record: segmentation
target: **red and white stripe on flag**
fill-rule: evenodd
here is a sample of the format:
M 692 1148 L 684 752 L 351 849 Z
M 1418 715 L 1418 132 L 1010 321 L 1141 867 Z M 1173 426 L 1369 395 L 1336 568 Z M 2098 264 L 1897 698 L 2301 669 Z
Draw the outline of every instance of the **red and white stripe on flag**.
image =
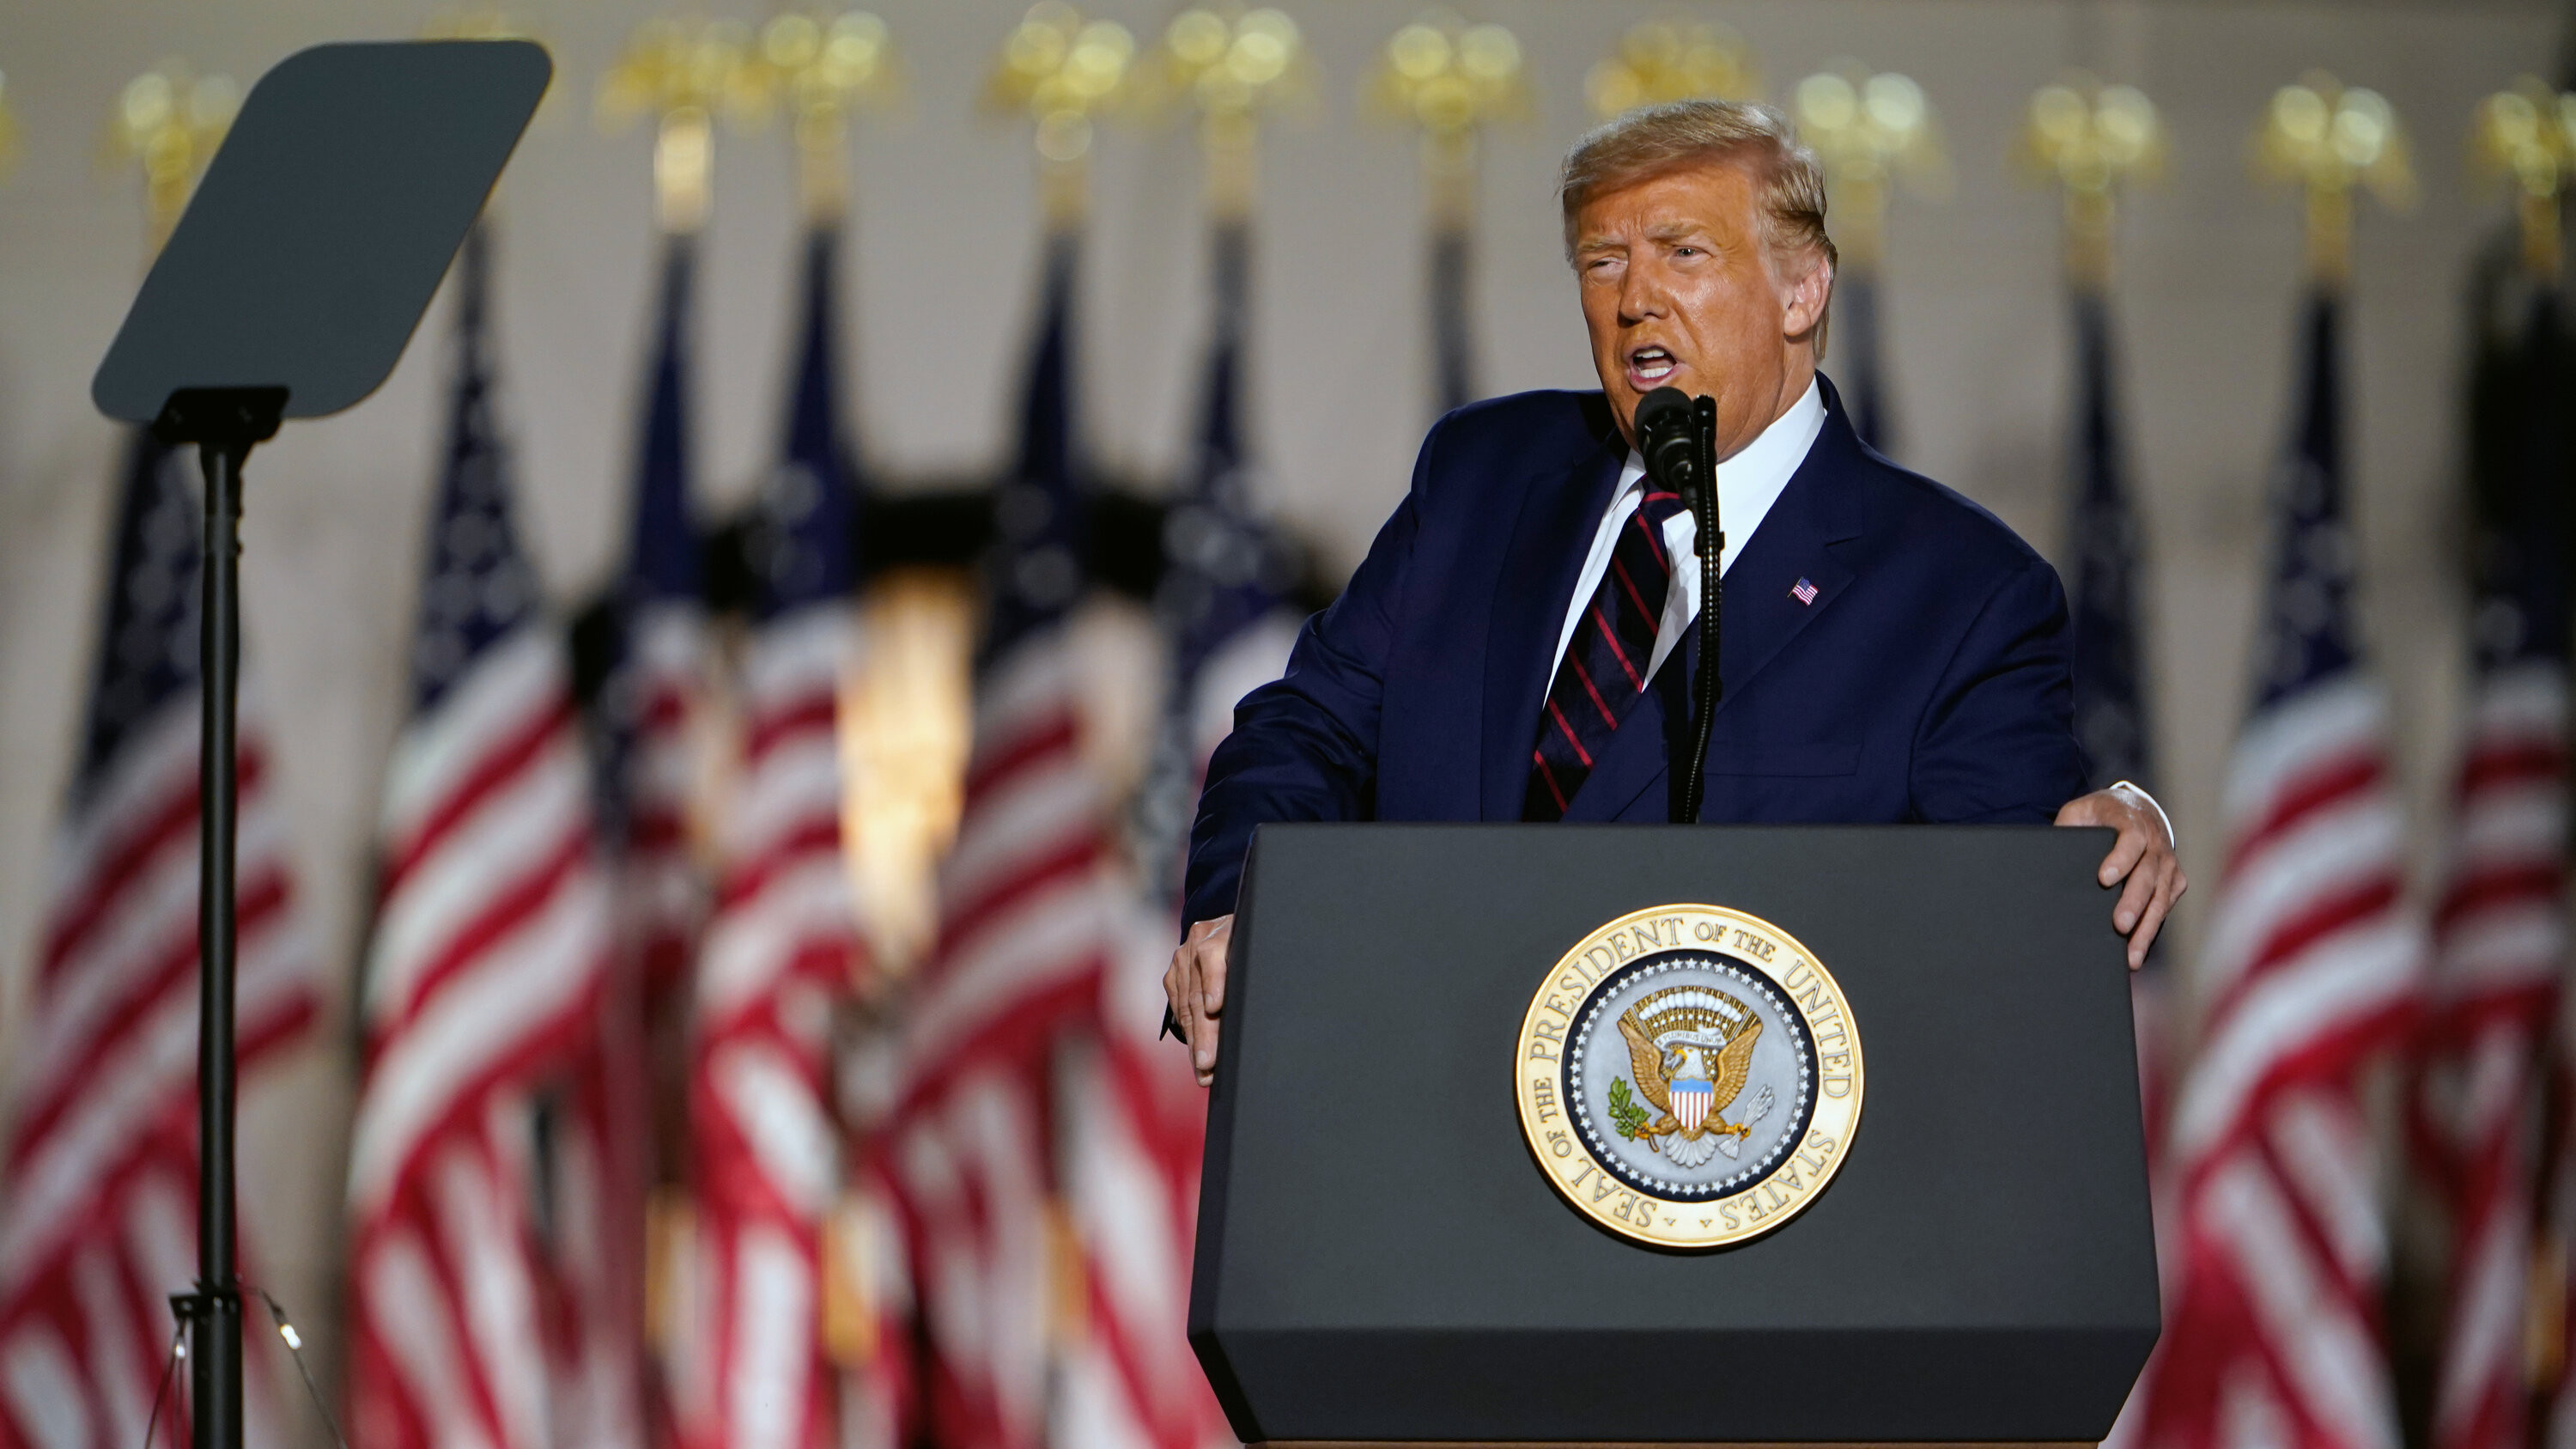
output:
M 2444 892 L 2437 912 L 2433 978 L 2416 1099 L 2419 1146 L 2452 1211 L 2454 1244 L 2433 1413 L 2438 1449 L 2522 1449 L 2527 1437 L 2526 1318 L 2536 1222 L 2538 1167 L 2534 1160 L 2543 1050 L 2557 1013 L 2568 938 L 2562 896 L 2569 821 L 2566 783 L 2567 679 L 2563 664 L 2536 659 L 2493 668 L 2480 679 L 2471 698 Z
M 12 1121 L 0 1218 L 0 1443 L 54 1449 L 139 1444 L 174 1333 L 166 1296 L 195 1280 L 199 696 L 188 690 L 131 737 L 65 828 L 54 864 L 44 944 L 11 1083 Z M 303 1036 L 317 1015 L 317 964 L 294 923 L 286 845 L 255 701 L 244 699 L 238 751 L 237 878 L 237 1012 L 241 1066 L 248 1072 Z M 254 1383 L 248 1408 L 270 1407 Z
M 2302 1449 L 2394 1449 L 2399 1437 L 2379 1306 L 2388 1250 L 2376 1196 L 2376 1152 L 2355 1096 L 2356 1067 L 2396 1041 L 2412 1020 L 2424 952 L 2419 928 L 2400 905 L 2404 850 L 2398 801 L 2388 779 L 2386 702 L 2378 689 L 2348 671 L 2297 693 L 2253 718 L 2235 748 L 2226 796 L 2229 848 L 2201 961 L 2208 1012 L 2198 1053 L 2178 1088 L 2169 1147 L 2181 1189 L 2180 1255 L 2164 1336 L 2126 1425 L 2143 1449 L 2211 1449 L 2295 1445 Z
M 563 647 L 547 626 L 531 622 L 491 645 L 399 739 L 391 765 L 380 835 L 385 863 L 364 988 L 365 1066 L 353 1135 L 349 1196 L 353 1224 L 352 1431 L 369 1449 L 542 1449 L 549 1433 L 548 1344 L 537 1305 L 546 1285 L 532 1221 L 533 1085 L 568 1068 L 590 1041 L 610 946 L 606 891 L 593 854 L 591 775 L 576 726 Z
M 705 649 L 705 624 L 695 604 L 656 599 L 638 608 L 629 636 L 630 663 L 623 686 L 633 690 L 633 731 L 624 769 L 625 836 L 618 866 L 618 916 L 628 958 L 639 962 L 647 991 L 662 990 L 683 978 L 708 909 L 704 877 L 690 839 L 689 812 L 696 766 L 691 732 Z
M 680 1101 L 679 1082 L 660 1080 L 659 1027 L 686 1019 L 689 965 L 709 908 L 707 882 L 689 826 L 696 765 L 694 731 L 703 685 L 704 617 L 694 602 L 655 597 L 639 605 L 628 623 L 626 664 L 606 687 L 632 693 L 615 707 L 626 733 L 616 764 L 621 827 L 610 856 L 615 963 L 603 986 L 596 1033 L 573 1072 L 572 1089 L 553 1141 L 554 1271 L 560 1302 L 558 1449 L 629 1449 L 667 1431 L 668 1406 L 646 1366 L 646 1204 L 662 1166 L 655 1156 L 655 1113 Z
M 687 1348 L 675 1372 L 675 1406 L 684 1443 L 703 1449 L 820 1449 L 834 1431 L 833 1376 L 821 1337 L 823 1233 L 840 1186 L 838 1132 L 832 1117 L 828 1057 L 832 1006 L 855 984 L 866 961 L 841 839 L 837 696 L 854 625 L 838 600 L 803 607 L 761 627 L 747 646 L 741 669 L 742 766 L 720 828 L 721 876 L 717 904 L 698 956 L 689 1094 L 698 1243 Z
M 919 1407 L 927 1439 L 952 1449 L 1034 1449 L 1046 1441 L 1046 1398 L 1055 1323 L 1054 1270 L 1043 1076 L 999 1062 L 979 1061 L 912 1105 L 895 1126 L 887 1157 L 913 1262 L 912 1276 L 929 1357 L 922 1370 L 926 1399 Z
M 905 1034 L 906 1083 L 885 1156 L 914 1258 L 914 1279 L 928 1333 L 926 1429 L 938 1441 L 965 1449 L 1030 1449 L 1044 1437 L 1054 1304 L 1055 1113 L 1050 1109 L 1057 1046 L 1092 1019 L 1101 978 L 1116 947 L 1101 788 L 1083 754 L 1078 662 L 1061 623 L 1026 633 L 987 670 L 979 695 L 959 833 L 941 872 L 942 929 Z
M 1164 1001 L 1160 983 L 1175 933 L 1167 912 L 1139 901 L 1116 964 L 1102 982 L 1097 1034 L 1065 1051 L 1058 1060 L 1058 1115 L 1072 1232 L 1083 1256 L 1086 1322 L 1065 1363 L 1058 1441 L 1069 1449 L 1200 1449 L 1232 1443 L 1231 1433 L 1187 1339 L 1188 1300 L 1206 1104 L 1184 1045 L 1157 1037 Z

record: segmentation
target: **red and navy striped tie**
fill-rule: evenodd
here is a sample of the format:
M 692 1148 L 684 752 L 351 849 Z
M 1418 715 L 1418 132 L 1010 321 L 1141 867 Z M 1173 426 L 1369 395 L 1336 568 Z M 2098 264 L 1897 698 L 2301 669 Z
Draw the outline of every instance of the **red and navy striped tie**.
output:
M 1684 506 L 1677 492 L 1651 490 L 1622 526 L 1607 570 L 1572 635 L 1542 711 L 1521 817 L 1528 821 L 1558 821 L 1644 690 L 1671 574 L 1662 526 Z

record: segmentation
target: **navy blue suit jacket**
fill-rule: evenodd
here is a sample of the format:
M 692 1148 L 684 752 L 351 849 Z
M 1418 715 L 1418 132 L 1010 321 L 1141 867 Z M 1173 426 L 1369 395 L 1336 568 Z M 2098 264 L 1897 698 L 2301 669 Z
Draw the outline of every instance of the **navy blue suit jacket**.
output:
M 1830 384 L 1823 385 L 1828 417 L 1811 451 L 1725 574 L 1721 626 L 1721 684 L 1701 820 L 1744 823 L 2044 822 L 2083 789 L 2084 764 L 2071 727 L 2071 626 L 2055 570 L 1996 517 L 1947 488 L 1897 467 L 1859 443 Z M 1581 567 L 1628 450 L 1600 393 L 1534 392 L 1480 403 L 1445 416 L 1425 439 L 1409 490 L 1337 602 L 1305 624 L 1283 678 L 1246 696 L 1212 759 L 1191 841 L 1184 916 L 1190 922 L 1232 912 L 1245 850 L 1257 824 L 1275 821 L 1518 821 L 1555 647 Z M 1567 821 L 1665 822 L 1672 806 L 1665 721 L 1687 713 L 1676 665 L 1695 668 L 1696 630 L 1637 704 L 1568 807 Z M 1815 586 L 1812 604 L 1791 592 L 1803 580 Z

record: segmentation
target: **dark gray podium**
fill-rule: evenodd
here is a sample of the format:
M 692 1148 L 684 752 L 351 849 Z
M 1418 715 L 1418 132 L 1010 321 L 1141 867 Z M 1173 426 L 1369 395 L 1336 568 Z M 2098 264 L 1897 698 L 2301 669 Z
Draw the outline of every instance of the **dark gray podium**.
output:
M 1190 1313 L 1191 1339 L 1238 1436 L 1248 1443 L 2090 1443 L 2105 1436 L 2158 1335 L 2159 1309 L 2126 970 L 2107 895 L 2092 879 L 2109 832 L 2010 827 L 1289 826 L 1265 827 L 1254 844 L 1235 932 L 1224 1050 L 1213 1091 Z M 1524 1138 L 1510 1076 L 1525 1013 L 1561 953 L 1622 914 L 1677 901 L 1725 906 L 1772 922 L 1830 967 L 1866 1049 L 1866 1097 L 1837 1174 L 1792 1221 L 1753 1241 L 1694 1253 L 1643 1246 L 1594 1225 L 1553 1188 Z

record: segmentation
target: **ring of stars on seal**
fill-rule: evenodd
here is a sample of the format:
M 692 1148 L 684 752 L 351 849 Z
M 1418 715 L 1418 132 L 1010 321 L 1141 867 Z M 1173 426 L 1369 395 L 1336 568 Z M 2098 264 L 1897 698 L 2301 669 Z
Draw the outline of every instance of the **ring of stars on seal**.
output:
M 1525 1142 L 1555 1192 L 1591 1223 L 1637 1243 L 1671 1249 L 1714 1248 L 1747 1241 L 1785 1225 L 1818 1197 L 1839 1170 L 1857 1125 L 1865 1083 L 1859 1034 L 1843 990 L 1813 953 L 1776 924 L 1726 906 L 1678 904 L 1631 912 L 1592 931 L 1559 959 L 1538 984 L 1515 1044 L 1515 1091 Z
M 1576 1116 L 1578 1128 L 1606 1171 L 1630 1185 L 1675 1201 L 1702 1202 L 1730 1195 L 1765 1175 L 1797 1141 L 1813 1107 L 1812 1045 L 1801 1020 L 1773 983 L 1728 958 L 1694 954 L 1677 957 L 1642 959 L 1596 986 L 1565 1056 L 1565 1099 L 1581 1101 L 1585 1063 L 1593 1054 L 1596 1028 L 1603 1027 L 1607 1005 L 1623 988 L 1680 972 L 1717 975 L 1742 993 L 1761 996 L 1790 1028 L 1789 1043 L 1797 1068 L 1794 1100 L 1786 1104 L 1791 1131 L 1771 1134 L 1772 1141 L 1758 1159 L 1743 1161 L 1714 1182 L 1688 1182 L 1635 1172 L 1624 1165 L 1613 1149 L 1617 1131 L 1589 1113 Z M 1603 1048 L 1624 1059 L 1625 1047 L 1606 1043 Z M 1624 1060 L 1612 1068 L 1625 1070 Z

